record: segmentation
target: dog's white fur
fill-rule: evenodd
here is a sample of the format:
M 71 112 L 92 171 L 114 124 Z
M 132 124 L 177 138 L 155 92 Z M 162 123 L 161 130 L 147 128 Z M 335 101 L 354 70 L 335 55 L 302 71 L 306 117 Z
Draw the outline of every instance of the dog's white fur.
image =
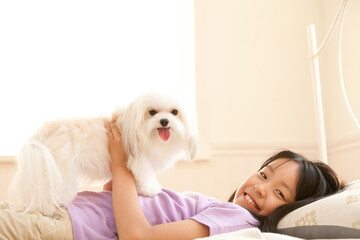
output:
M 58 208 L 69 203 L 74 199 L 81 184 L 97 182 L 106 183 L 112 179 L 109 165 L 110 157 L 108 149 L 108 144 L 104 122 L 111 119 L 101 117 L 88 119 L 76 119 L 47 121 L 25 145 L 18 156 L 18 169 L 10 185 L 9 192 L 9 200 L 15 203 L 16 207 L 28 211 L 39 211 L 50 216 Z M 135 176 L 138 193 L 147 196 L 152 196 L 161 191 L 161 187 L 156 178 L 156 174 L 173 166 L 178 159 L 193 159 L 197 150 L 197 135 L 194 115 L 190 118 L 179 100 L 175 98 L 158 94 L 148 93 L 139 97 L 124 109 L 117 109 L 113 114 L 112 118 L 122 130 L 123 146 L 128 156 L 128 167 Z M 162 127 L 160 119 L 168 119 L 171 136 L 166 142 L 159 137 L 158 128 Z M 148 111 L 155 110 L 156 114 L 152 116 Z M 174 109 L 178 110 L 178 114 L 171 113 Z

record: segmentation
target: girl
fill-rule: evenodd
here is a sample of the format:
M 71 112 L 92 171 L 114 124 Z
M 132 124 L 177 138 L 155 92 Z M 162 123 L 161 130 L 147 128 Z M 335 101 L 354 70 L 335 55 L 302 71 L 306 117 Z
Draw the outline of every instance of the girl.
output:
M 334 193 L 343 187 L 335 172 L 325 164 L 317 162 L 311 162 L 300 155 L 289 151 L 281 152 L 267 160 L 261 167 L 259 171 L 248 178 L 235 192 L 231 198 L 231 203 L 221 203 L 214 200 L 197 195 L 190 200 L 180 195 L 165 190 L 157 196 L 161 202 L 163 196 L 173 198 L 176 203 L 164 206 L 159 211 L 166 215 L 168 207 L 192 207 L 193 205 L 185 202 L 197 201 L 196 210 L 190 214 L 188 209 L 178 209 L 179 218 L 170 220 L 160 214 L 160 218 L 164 217 L 164 221 L 158 221 L 154 224 L 150 224 L 152 216 L 144 215 L 144 207 L 138 199 L 134 177 L 126 167 L 126 156 L 122 150 L 121 134 L 115 124 L 106 125 L 108 132 L 109 148 L 112 160 L 111 170 L 113 175 L 112 190 L 113 208 L 115 221 L 119 239 L 194 239 L 220 233 L 242 229 L 257 225 L 262 229 L 276 231 L 277 224 L 281 217 L 291 210 L 319 197 Z M 180 205 L 177 198 L 183 199 Z M 198 202 L 208 202 L 203 205 Z
M 178 193 L 165 189 L 160 193 L 152 198 L 137 196 L 135 180 L 132 174 L 126 167 L 127 158 L 122 149 L 121 134 L 115 125 L 107 123 L 106 127 L 108 132 L 109 148 L 112 160 L 111 169 L 113 176 L 112 184 L 105 185 L 104 190 L 113 190 L 100 192 L 81 192 L 72 203 L 68 205 L 66 210 L 59 210 L 53 217 L 44 216 L 39 213 L 18 213 L 8 209 L 8 204 L 4 204 L 0 213 L 0 239 L 125 239 L 192 239 L 257 226 L 261 229 L 275 231 L 278 222 L 286 213 L 315 199 L 338 191 L 343 186 L 334 171 L 325 164 L 311 162 L 300 155 L 289 151 L 283 151 L 267 160 L 256 173 L 250 176 L 232 195 L 229 202 L 224 202 L 192 192 Z

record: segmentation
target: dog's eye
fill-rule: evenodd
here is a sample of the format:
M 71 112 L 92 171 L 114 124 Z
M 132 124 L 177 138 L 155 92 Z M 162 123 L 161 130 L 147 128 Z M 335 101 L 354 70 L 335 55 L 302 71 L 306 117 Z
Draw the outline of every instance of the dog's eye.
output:
M 157 111 L 152 109 L 152 110 L 149 111 L 149 113 L 152 117 L 153 116 L 157 113 Z
M 171 113 L 176 116 L 178 114 L 178 110 L 176 109 L 174 109 L 174 111 L 173 109 Z

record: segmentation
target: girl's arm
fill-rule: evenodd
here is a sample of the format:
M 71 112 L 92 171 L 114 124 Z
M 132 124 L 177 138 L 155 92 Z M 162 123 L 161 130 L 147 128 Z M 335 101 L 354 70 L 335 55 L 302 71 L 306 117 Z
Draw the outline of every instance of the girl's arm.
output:
M 112 161 L 111 164 L 111 169 L 113 176 L 112 184 L 113 208 L 115 221 L 118 234 L 120 240 L 135 239 L 140 239 L 145 240 L 150 239 L 163 240 L 182 239 L 180 240 L 199 238 L 209 236 L 209 231 L 208 227 L 195 221 L 190 219 L 176 222 L 151 226 L 148 222 L 142 211 L 138 198 L 134 176 L 128 169 L 126 166 L 127 157 L 122 148 L 121 134 L 116 125 L 112 123 L 110 124 L 106 123 L 109 145 L 109 149 Z

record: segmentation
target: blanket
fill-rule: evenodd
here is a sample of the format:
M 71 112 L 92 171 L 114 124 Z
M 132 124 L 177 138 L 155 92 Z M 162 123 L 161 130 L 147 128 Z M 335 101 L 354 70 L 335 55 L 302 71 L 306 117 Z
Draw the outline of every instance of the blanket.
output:
M 228 233 L 220 234 L 209 237 L 198 239 L 196 240 L 252 240 L 256 239 L 277 240 L 302 240 L 299 238 L 297 238 L 281 234 L 271 233 L 263 233 L 257 228 L 247 228 L 249 229 L 245 229 L 238 231 Z
M 259 239 L 264 240 L 305 240 L 303 239 L 294 237 L 282 234 L 261 232 L 258 228 L 248 228 L 250 229 L 245 229 L 233 232 L 215 235 L 214 236 L 197 239 L 195 240 L 255 240 Z M 347 240 L 347 238 L 341 238 L 337 239 L 335 240 Z M 350 240 L 360 240 L 360 238 L 353 238 Z M 312 239 L 315 240 L 317 239 Z

